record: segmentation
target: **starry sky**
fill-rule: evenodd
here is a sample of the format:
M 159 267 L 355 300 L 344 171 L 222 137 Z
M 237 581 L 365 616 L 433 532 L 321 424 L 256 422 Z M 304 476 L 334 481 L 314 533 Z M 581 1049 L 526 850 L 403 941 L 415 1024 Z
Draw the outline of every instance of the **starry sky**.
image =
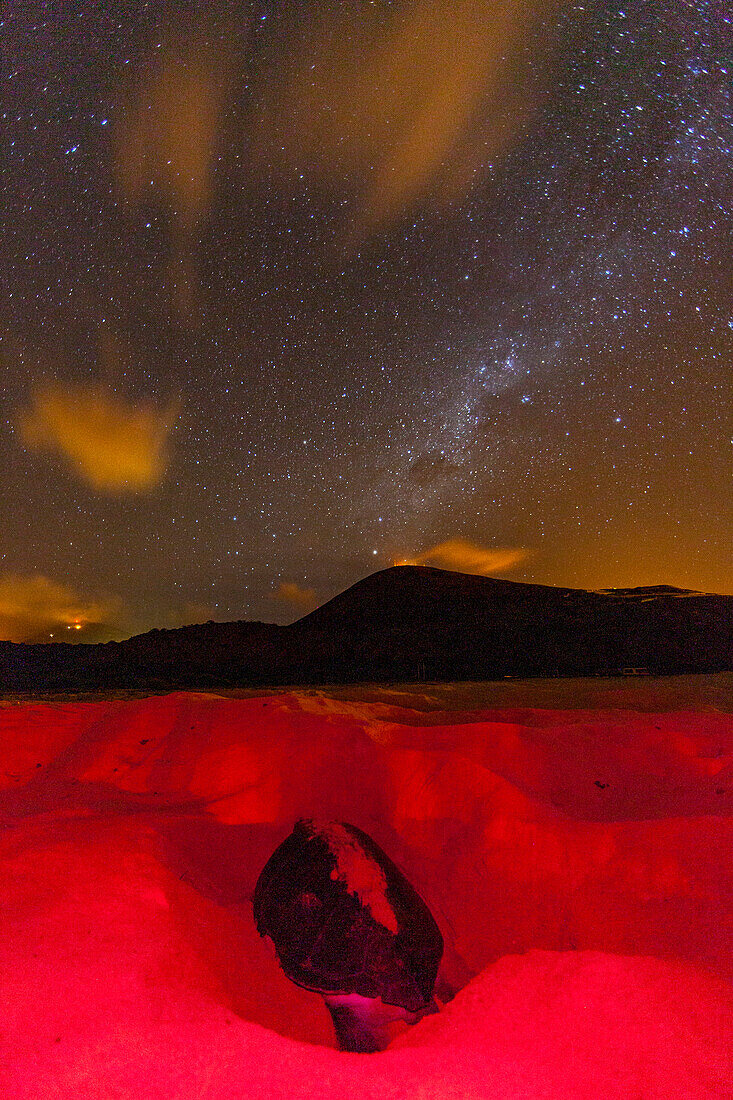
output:
M 223 3 L 8 0 L 1 8 L 0 419 L 0 636 L 14 640 L 98 640 L 213 618 L 289 622 L 376 569 L 406 561 L 548 584 L 599 589 L 663 583 L 704 591 L 733 592 L 731 479 L 733 320 L 733 18 L 726 0 L 601 3 L 459 0 Z

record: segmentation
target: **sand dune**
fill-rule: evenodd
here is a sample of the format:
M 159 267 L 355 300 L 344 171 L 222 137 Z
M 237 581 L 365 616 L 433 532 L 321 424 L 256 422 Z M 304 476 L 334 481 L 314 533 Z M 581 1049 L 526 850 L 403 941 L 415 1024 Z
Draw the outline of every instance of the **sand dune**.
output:
M 728 1097 L 733 1070 L 733 720 L 724 707 L 662 709 L 630 708 L 628 695 L 600 710 L 502 705 L 522 697 L 521 684 L 490 692 L 362 688 L 228 697 L 187 692 L 147 698 L 12 705 L 0 709 L 0 893 L 2 900 L 0 1070 L 3 1097 L 69 1097 L 419 1097 Z M 381 1055 L 351 1055 L 336 1051 L 330 1018 L 320 998 L 289 983 L 257 937 L 250 910 L 254 883 L 265 861 L 299 816 L 346 819 L 372 834 L 429 903 L 447 944 L 438 986 L 446 1005 L 440 1015 L 426 1018 Z M 651 681 L 640 690 L 658 702 L 659 687 Z

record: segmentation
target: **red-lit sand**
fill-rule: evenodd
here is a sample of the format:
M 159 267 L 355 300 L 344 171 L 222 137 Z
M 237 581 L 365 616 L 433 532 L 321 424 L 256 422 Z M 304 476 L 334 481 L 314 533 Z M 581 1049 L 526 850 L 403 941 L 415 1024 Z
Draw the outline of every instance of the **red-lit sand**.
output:
M 733 725 L 726 707 L 649 711 L 655 687 L 637 689 L 637 709 L 619 709 L 619 699 L 596 709 L 485 709 L 485 693 L 457 692 L 452 713 L 433 709 L 441 697 L 362 689 L 227 698 L 185 693 L 126 701 L 12 705 L 0 708 L 0 906 L 0 1095 L 6 1100 L 125 1098 L 236 1100 L 247 1098 L 562 1098 L 638 1100 L 732 1096 L 733 1082 Z M 380 1055 L 346 1055 L 335 1050 L 330 1018 L 319 996 L 300 990 L 285 979 L 253 929 L 250 900 L 259 869 L 299 816 L 344 818 L 369 832 L 414 882 L 440 923 L 447 946 L 439 991 L 461 990 L 438 1016 L 428 1017 Z

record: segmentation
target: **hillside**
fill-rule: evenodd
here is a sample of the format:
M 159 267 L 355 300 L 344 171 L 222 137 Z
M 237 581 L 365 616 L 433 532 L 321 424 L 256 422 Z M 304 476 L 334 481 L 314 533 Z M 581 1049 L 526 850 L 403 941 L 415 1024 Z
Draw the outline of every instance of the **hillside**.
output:
M 286 628 L 261 622 L 208 623 L 171 630 L 154 630 L 124 641 L 92 645 L 0 643 L 0 691 L 85 690 L 124 687 L 155 688 L 381 680 L 485 680 L 510 676 L 603 675 L 631 668 L 661 674 L 733 670 L 733 597 L 689 592 L 665 586 L 597 592 L 514 582 L 416 566 L 400 566 L 374 573 Z

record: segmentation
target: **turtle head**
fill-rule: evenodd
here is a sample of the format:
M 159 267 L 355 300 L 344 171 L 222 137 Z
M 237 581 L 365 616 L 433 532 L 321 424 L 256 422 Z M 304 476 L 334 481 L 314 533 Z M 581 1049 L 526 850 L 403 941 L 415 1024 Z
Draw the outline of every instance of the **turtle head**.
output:
M 420 1014 L 430 1003 L 443 949 L 443 939 L 428 907 L 405 877 L 367 833 L 348 823 L 301 820 L 273 853 L 259 876 L 254 895 L 254 918 L 260 934 L 271 938 L 285 974 L 297 984 L 325 995 L 354 995 Z

